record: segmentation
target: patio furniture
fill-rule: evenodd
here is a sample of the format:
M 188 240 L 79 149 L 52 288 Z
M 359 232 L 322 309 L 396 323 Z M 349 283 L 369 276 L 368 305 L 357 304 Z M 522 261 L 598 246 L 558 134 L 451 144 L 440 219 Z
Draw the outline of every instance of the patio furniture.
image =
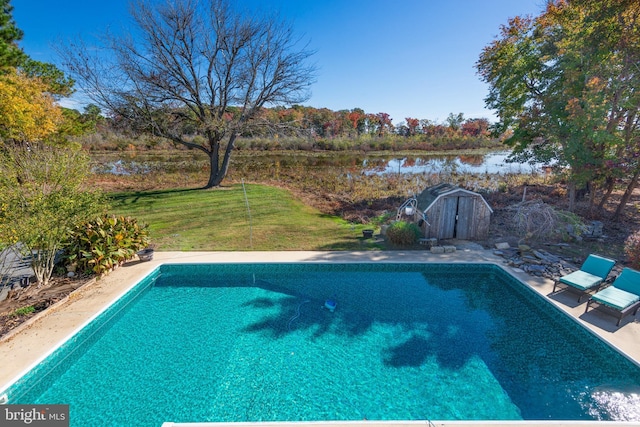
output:
M 590 254 L 578 270 L 555 280 L 554 285 L 553 292 L 555 292 L 558 285 L 565 285 L 566 289 L 578 293 L 578 303 L 584 295 L 589 295 L 598 291 L 605 284 L 607 277 L 616 263 L 616 261 L 598 255 Z
M 621 273 L 610 286 L 596 293 L 588 300 L 585 311 L 586 314 L 591 304 L 597 304 L 619 318 L 616 326 L 620 326 L 621 319 L 632 312 L 634 316 L 640 307 L 640 272 L 629 268 L 624 268 Z

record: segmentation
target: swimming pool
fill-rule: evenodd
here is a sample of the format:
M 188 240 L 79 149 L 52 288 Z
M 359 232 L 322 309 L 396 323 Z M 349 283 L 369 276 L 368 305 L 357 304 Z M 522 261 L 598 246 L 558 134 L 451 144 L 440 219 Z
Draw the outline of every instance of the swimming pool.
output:
M 640 369 L 577 325 L 495 265 L 395 264 L 185 264 L 160 266 L 117 303 L 7 391 L 9 403 L 70 403 L 72 425 L 159 425 L 164 421 L 265 421 L 395 419 L 483 420 L 504 419 L 636 419 L 628 398 L 639 395 Z M 333 313 L 323 307 L 327 298 L 335 298 L 338 306 Z

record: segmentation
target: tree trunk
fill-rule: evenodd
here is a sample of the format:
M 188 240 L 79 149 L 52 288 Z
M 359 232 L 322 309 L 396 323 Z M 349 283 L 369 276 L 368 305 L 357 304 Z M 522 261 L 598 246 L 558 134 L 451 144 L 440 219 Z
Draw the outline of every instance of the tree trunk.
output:
M 636 187 L 640 176 L 640 170 L 636 170 L 630 182 L 629 183 L 621 200 L 617 207 L 612 219 L 616 221 L 619 219 L 626 205 L 631 197 L 633 191 Z
M 209 178 L 207 183 L 203 189 L 209 189 L 218 186 L 224 177 L 220 177 L 218 171 L 218 157 L 213 150 L 209 153 L 210 171 Z
M 568 186 L 569 192 L 569 205 L 568 209 L 571 213 L 575 211 L 576 203 L 576 184 L 573 182 L 569 182 Z
M 611 177 L 608 177 L 606 181 L 605 191 L 600 202 L 599 201 L 598 207 L 599 211 L 603 211 L 605 205 L 613 191 L 615 184 L 615 179 Z
M 219 163 L 219 153 L 218 149 L 214 149 L 209 153 L 210 167 L 210 174 L 209 179 L 204 189 L 207 189 L 219 186 L 228 173 L 229 163 L 235 140 L 238 136 L 234 133 L 230 136 L 224 155 L 221 166 Z
M 588 191 L 589 195 L 589 207 L 588 209 L 590 213 L 593 213 L 596 205 L 595 203 L 597 186 L 594 182 L 590 181 L 587 184 Z

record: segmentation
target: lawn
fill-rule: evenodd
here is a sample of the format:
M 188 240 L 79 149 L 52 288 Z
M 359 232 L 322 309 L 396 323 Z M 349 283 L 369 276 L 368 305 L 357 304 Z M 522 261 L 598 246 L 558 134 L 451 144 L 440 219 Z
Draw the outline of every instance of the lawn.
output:
M 337 217 L 325 215 L 294 198 L 288 191 L 270 186 L 252 184 L 243 186 L 239 184 L 210 190 L 191 189 L 117 193 L 110 195 L 114 213 L 135 217 L 141 222 L 149 224 L 152 241 L 157 250 L 205 251 L 274 250 L 373 250 L 382 248 L 374 239 L 363 239 L 362 230 L 370 227 L 359 224 L 351 224 Z

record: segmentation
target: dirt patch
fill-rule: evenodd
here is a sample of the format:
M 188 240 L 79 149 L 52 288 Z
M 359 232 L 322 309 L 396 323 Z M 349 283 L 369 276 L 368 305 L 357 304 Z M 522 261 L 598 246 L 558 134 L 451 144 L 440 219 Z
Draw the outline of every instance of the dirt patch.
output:
M 538 200 L 556 209 L 566 211 L 568 207 L 568 199 L 565 188 L 560 184 L 545 184 L 513 186 L 504 192 L 491 192 L 483 195 L 494 211 L 491 220 L 489 238 L 483 241 L 476 242 L 487 249 L 494 248 L 496 242 L 507 242 L 514 247 L 519 243 L 525 243 L 533 247 L 544 247 L 548 252 L 568 258 L 573 258 L 579 264 L 590 252 L 614 258 L 622 265 L 627 264 L 624 249 L 624 242 L 631 233 L 640 228 L 640 214 L 636 206 L 640 204 L 640 194 L 636 191 L 620 219 L 616 221 L 611 220 L 622 193 L 614 193 L 605 207 L 599 211 L 591 209 L 587 198 L 578 200 L 575 212 L 586 225 L 595 220 L 603 223 L 604 236 L 600 239 L 565 240 L 560 235 L 555 238 L 532 236 L 525 238 L 512 230 L 513 212 L 508 208 L 525 200 L 529 201 Z M 401 197 L 391 197 L 356 203 L 341 198 L 337 195 L 318 191 L 311 193 L 294 187 L 289 188 L 295 195 L 324 213 L 340 216 L 347 221 L 366 224 L 385 213 L 395 212 L 405 199 Z M 416 249 L 423 249 L 416 245 Z
M 0 338 L 8 332 L 66 297 L 72 292 L 90 281 L 91 277 L 85 276 L 76 278 L 58 277 L 53 277 L 48 287 L 39 289 L 33 284 L 23 289 L 10 291 L 8 298 L 0 302 Z

